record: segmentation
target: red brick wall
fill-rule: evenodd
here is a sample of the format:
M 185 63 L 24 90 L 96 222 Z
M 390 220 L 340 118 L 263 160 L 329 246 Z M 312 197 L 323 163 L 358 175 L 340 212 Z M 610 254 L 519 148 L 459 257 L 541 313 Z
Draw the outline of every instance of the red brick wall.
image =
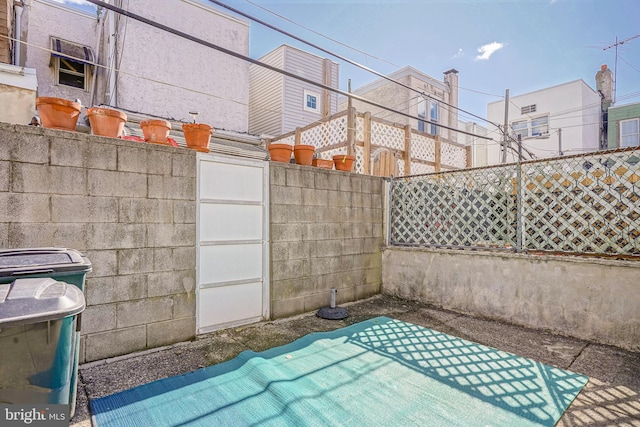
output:
M 10 48 L 10 41 L 5 36 L 11 35 L 12 7 L 10 7 L 11 0 L 0 0 L 0 62 L 5 63 L 11 63 Z

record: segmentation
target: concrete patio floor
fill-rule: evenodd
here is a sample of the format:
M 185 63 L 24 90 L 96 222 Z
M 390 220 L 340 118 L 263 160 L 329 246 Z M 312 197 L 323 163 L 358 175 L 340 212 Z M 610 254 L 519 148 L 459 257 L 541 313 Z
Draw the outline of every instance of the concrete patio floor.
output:
M 341 321 L 324 320 L 315 316 L 315 312 L 293 318 L 267 322 L 219 331 L 186 343 L 112 359 L 94 362 L 80 366 L 78 397 L 75 416 L 71 421 L 72 426 L 92 426 L 88 401 L 162 378 L 184 373 L 231 359 L 244 350 L 260 351 L 289 343 L 308 333 L 332 330 L 378 316 L 386 316 L 413 323 L 551 365 L 589 376 L 589 382 L 562 417 L 557 426 L 640 426 L 640 353 L 628 352 L 615 348 L 469 316 L 387 296 L 381 296 L 342 306 L 349 309 L 350 317 Z

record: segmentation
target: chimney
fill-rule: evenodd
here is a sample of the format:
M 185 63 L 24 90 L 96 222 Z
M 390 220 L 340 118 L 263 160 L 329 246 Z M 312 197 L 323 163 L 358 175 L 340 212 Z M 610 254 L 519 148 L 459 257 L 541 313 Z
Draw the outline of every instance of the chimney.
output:
M 444 82 L 449 88 L 449 96 L 448 103 L 455 108 L 448 108 L 448 126 L 454 129 L 458 129 L 458 109 L 457 111 L 458 103 L 458 70 L 452 69 L 444 72 Z M 449 139 L 454 142 L 457 142 L 457 132 L 449 130 L 448 133 Z
M 611 70 L 610 71 L 605 63 L 601 68 L 596 74 L 595 78 L 597 91 L 599 92 L 602 100 L 601 104 L 602 106 L 602 111 L 607 111 L 609 107 L 613 104 L 613 99 L 614 95 L 613 90 L 613 74 Z

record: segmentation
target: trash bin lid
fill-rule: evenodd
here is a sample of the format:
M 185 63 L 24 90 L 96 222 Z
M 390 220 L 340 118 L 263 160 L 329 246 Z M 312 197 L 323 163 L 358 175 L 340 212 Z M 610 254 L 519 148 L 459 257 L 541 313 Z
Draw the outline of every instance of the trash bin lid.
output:
M 49 278 L 26 278 L 16 280 L 11 283 L 0 285 L 0 328 L 17 326 L 42 322 L 52 320 L 60 319 L 77 314 L 83 311 L 85 307 L 85 299 L 82 291 L 75 286 Z
M 0 277 L 31 274 L 70 272 L 89 272 L 92 268 L 91 263 L 86 257 L 76 250 L 64 248 L 47 247 L 45 248 L 32 248 L 10 249 L 0 250 Z

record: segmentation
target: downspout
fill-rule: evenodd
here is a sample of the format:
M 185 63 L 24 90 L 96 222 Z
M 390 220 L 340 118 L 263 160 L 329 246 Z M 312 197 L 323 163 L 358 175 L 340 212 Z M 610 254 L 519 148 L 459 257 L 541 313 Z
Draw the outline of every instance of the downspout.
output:
M 14 41 L 14 52 L 13 65 L 21 66 L 21 53 L 22 45 L 21 41 L 22 39 L 21 34 L 22 28 L 21 21 L 22 23 L 23 4 L 21 0 L 18 4 L 15 5 L 15 9 L 14 38 L 17 41 Z
M 97 88 L 97 84 L 99 69 L 100 60 L 101 56 L 101 45 L 102 35 L 104 31 L 104 16 L 98 16 L 98 28 L 99 28 L 96 46 L 95 51 L 95 56 L 94 60 L 97 65 L 94 67 L 93 78 L 91 88 L 90 95 L 89 108 L 94 106 L 96 92 Z
M 117 47 L 116 28 L 116 12 L 112 11 L 109 11 L 110 15 L 108 28 L 109 32 L 108 46 L 109 50 L 109 57 L 108 70 L 109 76 L 108 80 L 109 84 L 107 95 L 107 104 L 110 106 L 117 107 L 116 81 L 117 77 L 116 68 L 117 63 L 116 58 Z

